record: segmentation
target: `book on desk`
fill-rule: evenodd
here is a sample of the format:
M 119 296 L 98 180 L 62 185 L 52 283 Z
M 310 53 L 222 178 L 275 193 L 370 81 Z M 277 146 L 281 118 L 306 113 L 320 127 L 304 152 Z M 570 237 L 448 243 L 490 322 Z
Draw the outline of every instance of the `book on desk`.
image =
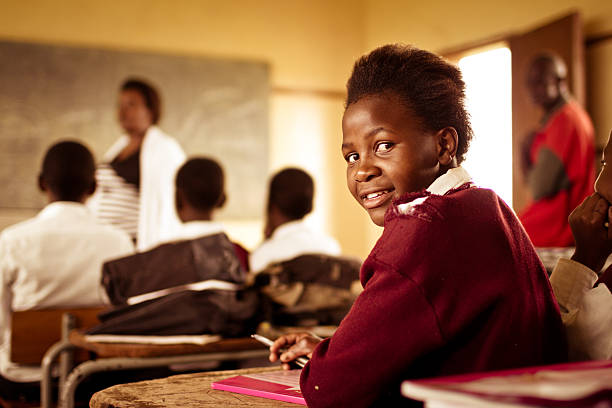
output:
M 406 397 L 425 402 L 425 408 L 477 408 L 481 407 L 494 408 L 543 407 L 599 408 L 612 407 L 612 360 L 592 361 L 536 367 L 529 367 L 511 370 L 469 374 L 420 380 L 405 381 L 402 385 L 402 394 Z
M 262 373 L 248 374 L 237 376 L 214 382 L 210 385 L 212 389 L 234 392 L 254 396 L 294 403 L 302 405 L 307 405 L 300 390 L 300 378 L 301 370 L 295 370 L 281 370 Z

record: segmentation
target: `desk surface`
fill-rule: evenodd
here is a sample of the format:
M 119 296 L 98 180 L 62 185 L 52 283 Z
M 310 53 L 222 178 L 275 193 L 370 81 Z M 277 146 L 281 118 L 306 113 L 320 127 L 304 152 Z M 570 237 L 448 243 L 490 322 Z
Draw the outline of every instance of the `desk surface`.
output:
M 90 402 L 90 408 L 107 408 L 178 407 L 184 408 L 209 407 L 288 407 L 293 408 L 301 406 L 296 404 L 229 392 L 211 389 L 210 384 L 215 381 L 237 375 L 278 370 L 279 366 L 278 367 L 256 368 L 229 371 L 206 372 L 173 376 L 162 379 L 117 385 L 106 389 L 94 394 Z
M 165 345 L 145 344 L 115 343 L 100 343 L 87 341 L 82 331 L 74 330 L 70 334 L 69 339 L 71 343 L 79 347 L 96 353 L 99 358 L 110 357 L 152 357 L 182 355 L 205 353 L 228 352 L 251 350 L 267 349 L 267 347 L 255 340 L 250 338 L 235 338 L 225 339 L 215 342 L 203 345 L 187 344 L 169 344 Z

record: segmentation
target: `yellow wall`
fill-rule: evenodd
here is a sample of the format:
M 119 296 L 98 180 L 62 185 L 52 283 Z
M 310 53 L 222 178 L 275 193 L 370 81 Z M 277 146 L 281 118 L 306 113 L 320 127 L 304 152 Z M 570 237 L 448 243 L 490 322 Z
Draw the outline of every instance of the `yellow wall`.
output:
M 444 0 L 415 1 L 389 0 L 365 0 L 366 32 L 366 48 L 369 49 L 390 42 L 401 42 L 413 44 L 422 48 L 438 51 L 467 44 L 500 34 L 526 30 L 574 10 L 580 11 L 583 17 L 586 35 L 593 35 L 612 31 L 612 1 L 604 0 L 504 0 L 497 1 L 479 0 L 448 1 Z
M 341 137 L 342 93 L 353 62 L 361 54 L 376 46 L 389 42 L 412 43 L 427 49 L 441 50 L 513 31 L 528 29 L 575 8 L 583 13 L 586 33 L 590 35 L 612 31 L 612 0 L 519 0 L 498 2 L 469 0 L 457 2 L 434 0 L 424 2 L 391 0 L 119 0 L 1 0 L 0 39 L 66 44 L 160 52 L 263 60 L 270 64 L 272 92 L 270 103 L 270 171 L 289 165 L 299 165 L 310 171 L 317 181 L 318 194 L 313 221 L 338 237 L 347 253 L 364 257 L 380 232 L 349 195 L 344 178 L 344 164 L 339 152 Z M 261 220 L 245 223 L 227 222 L 233 235 L 251 248 L 260 238 Z M 590 61 L 598 66 L 597 75 L 606 75 L 604 71 L 612 59 L 610 47 L 588 53 Z M 590 99 L 590 104 L 601 110 L 597 115 L 610 126 L 609 117 L 604 111 L 610 100 L 601 91 Z M 0 209 L 0 229 L 4 220 L 27 216 L 23 212 Z M 325 91 L 310 93 L 299 90 Z
M 589 47 L 586 52 L 587 68 L 587 87 L 588 91 L 587 106 L 594 123 L 598 144 L 601 148 L 606 145 L 612 126 L 612 39 L 594 44 Z
M 4 38 L 58 43 L 101 46 L 113 48 L 145 50 L 173 53 L 228 56 L 268 61 L 273 68 L 272 81 L 274 85 L 341 89 L 346 79 L 346 72 L 355 56 L 362 51 L 363 21 L 362 8 L 354 6 L 355 2 L 346 0 L 327 1 L 323 0 L 233 0 L 227 1 L 205 0 L 1 0 L 0 36 Z

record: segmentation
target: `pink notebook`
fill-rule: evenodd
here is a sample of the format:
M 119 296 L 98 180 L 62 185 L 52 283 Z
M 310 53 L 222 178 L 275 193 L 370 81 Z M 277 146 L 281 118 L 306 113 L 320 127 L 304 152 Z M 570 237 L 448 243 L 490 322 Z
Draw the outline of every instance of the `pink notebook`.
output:
M 301 370 L 279 370 L 269 372 L 236 376 L 222 380 L 214 382 L 210 385 L 213 389 L 233 392 L 299 404 L 307 405 L 301 393 L 299 383 Z

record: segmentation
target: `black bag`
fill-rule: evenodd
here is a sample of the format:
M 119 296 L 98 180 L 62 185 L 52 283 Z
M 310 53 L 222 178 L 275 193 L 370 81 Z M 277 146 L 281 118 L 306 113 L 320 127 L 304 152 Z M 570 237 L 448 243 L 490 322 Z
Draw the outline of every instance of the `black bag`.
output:
M 243 289 L 247 275 L 234 251 L 234 247 L 225 234 L 220 233 L 191 240 L 161 245 L 149 251 L 110 261 L 104 264 L 102 282 L 111 301 L 117 307 L 100 315 L 101 324 L 89 330 L 90 334 L 180 335 L 197 334 L 218 334 L 229 337 L 246 335 L 254 329 L 258 322 L 258 295 L 254 289 Z M 214 281 L 213 289 L 193 290 L 193 284 L 206 284 Z M 218 290 L 218 285 L 235 287 L 231 289 Z M 144 296 L 150 300 L 138 300 Z M 164 289 L 164 293 L 154 293 Z
M 339 257 L 317 254 L 306 254 L 290 260 L 268 266 L 255 277 L 255 285 L 260 291 L 262 295 L 262 307 L 264 319 L 275 325 L 292 326 L 338 325 L 350 309 L 356 297 L 361 291 L 359 276 L 361 262 L 353 258 Z
M 128 298 L 138 295 L 172 287 L 207 280 L 217 280 L 241 284 L 245 283 L 246 273 L 235 253 L 233 245 L 225 234 L 220 233 L 191 240 L 163 244 L 151 250 L 110 261 L 103 264 L 102 277 L 102 283 L 112 304 L 117 305 L 125 304 Z
M 99 317 L 102 323 L 90 329 L 87 334 L 173 335 L 217 334 L 227 337 L 240 337 L 253 332 L 259 323 L 257 314 L 258 294 L 253 290 L 229 291 L 205 290 L 207 291 L 183 291 L 133 305 L 120 306 L 108 312 L 102 313 Z

